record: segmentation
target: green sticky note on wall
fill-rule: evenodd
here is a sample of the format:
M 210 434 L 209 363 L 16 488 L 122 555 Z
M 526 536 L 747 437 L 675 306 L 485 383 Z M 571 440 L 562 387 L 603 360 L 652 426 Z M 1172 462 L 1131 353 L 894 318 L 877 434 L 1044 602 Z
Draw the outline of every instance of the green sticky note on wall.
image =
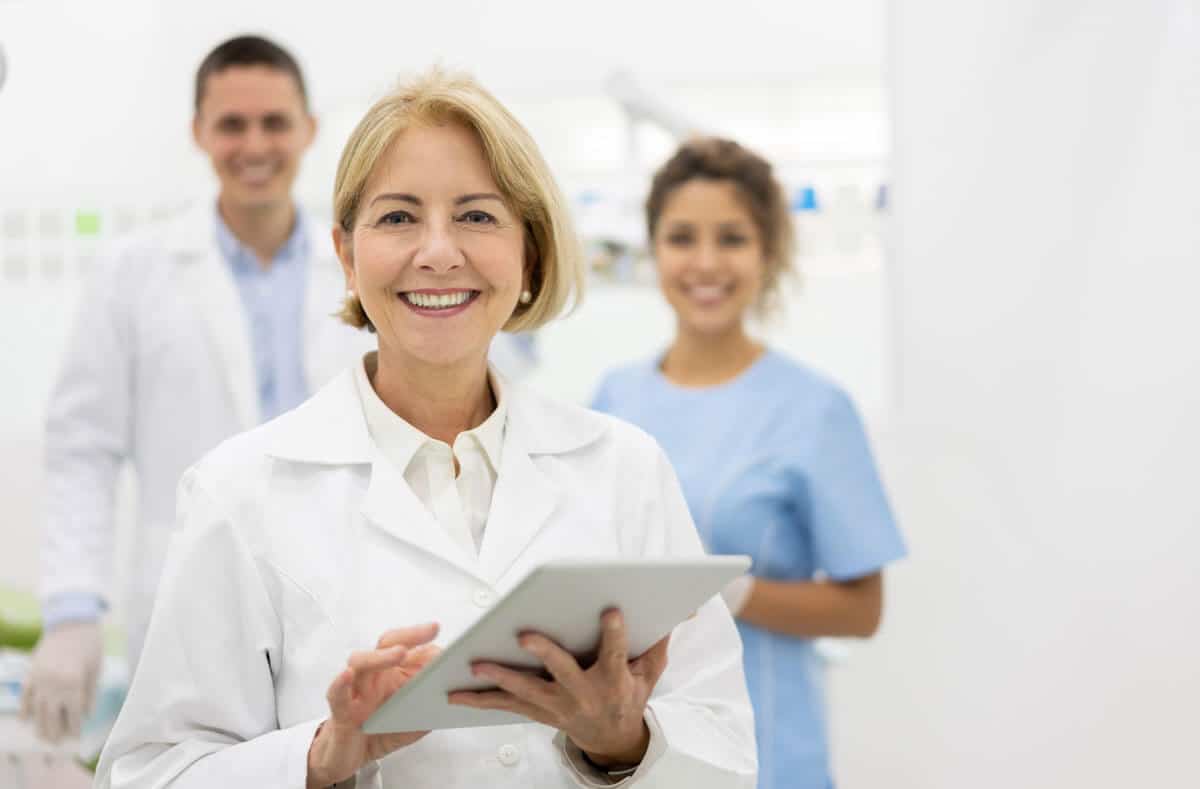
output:
M 96 236 L 100 234 L 101 226 L 101 218 L 98 212 L 81 210 L 76 212 L 75 217 L 75 234 L 81 237 Z

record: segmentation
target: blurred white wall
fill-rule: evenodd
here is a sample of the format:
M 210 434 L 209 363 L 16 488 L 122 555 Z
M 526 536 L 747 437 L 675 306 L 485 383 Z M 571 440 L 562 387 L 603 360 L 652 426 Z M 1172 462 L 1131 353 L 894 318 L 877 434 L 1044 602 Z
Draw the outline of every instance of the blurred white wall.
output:
M 889 467 L 915 557 L 893 575 L 894 603 L 884 637 L 837 689 L 840 762 L 846 786 L 900 789 L 1102 789 L 1200 786 L 1195 754 L 1200 687 L 1200 505 L 1195 482 L 1200 462 L 1200 310 L 1200 233 L 1195 186 L 1200 173 L 1200 21 L 1194 1 L 1164 0 L 1130 3 L 911 0 L 893 5 L 889 40 L 895 126 L 895 300 L 899 341 L 898 416 L 889 443 Z
M 648 3 L 622 0 L 587 6 L 532 0 L 411 4 L 366 0 L 340 4 L 221 0 L 200 4 L 171 0 L 6 0 L 0 3 L 0 37 L 9 53 L 9 80 L 0 99 L 0 171 L 5 174 L 5 192 L 58 200 L 60 184 L 72 183 L 81 199 L 105 203 L 131 194 L 168 203 L 208 178 L 207 166 L 190 144 L 191 82 L 197 63 L 216 42 L 240 32 L 263 32 L 295 50 L 307 72 L 313 104 L 325 124 L 298 188 L 308 198 L 326 200 L 337 155 L 349 129 L 367 103 L 404 74 L 438 63 L 474 72 L 530 125 L 558 170 L 601 169 L 620 164 L 626 146 L 614 104 L 599 100 L 607 76 L 622 67 L 685 103 L 697 118 L 743 137 L 771 154 L 881 151 L 886 131 L 876 116 L 882 61 L 882 0 L 851 0 L 831 6 L 811 0 L 780 5 L 769 0 L 748 0 L 722 12 L 683 2 Z M 808 106 L 805 125 L 778 123 Z M 866 117 L 853 125 L 836 120 L 856 110 Z M 546 114 L 533 109 L 554 100 L 562 103 Z

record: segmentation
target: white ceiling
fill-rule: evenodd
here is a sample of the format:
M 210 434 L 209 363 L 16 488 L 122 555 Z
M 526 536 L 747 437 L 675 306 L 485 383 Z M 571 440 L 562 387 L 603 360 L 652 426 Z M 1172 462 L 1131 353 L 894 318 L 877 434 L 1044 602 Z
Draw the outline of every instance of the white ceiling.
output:
M 346 0 L 337 4 L 238 0 L 210 0 L 204 3 L 145 0 L 0 2 L 0 40 L 7 38 L 5 27 L 44 39 L 40 43 L 51 50 L 60 34 L 72 40 L 72 28 L 86 34 L 91 46 L 69 53 L 80 62 L 102 65 L 113 47 L 140 53 L 157 67 L 188 73 L 212 43 L 228 35 L 251 30 L 277 36 L 299 52 L 322 91 L 336 92 L 339 88 L 323 75 L 371 82 L 400 71 L 420 68 L 436 60 L 475 71 L 498 87 L 539 89 L 600 79 L 616 65 L 666 81 L 779 76 L 880 68 L 883 61 L 883 0 L 844 0 L 834 3 L 811 0 L 742 0 L 736 3 L 619 1 L 583 3 L 555 0 L 465 1 L 452 3 Z
M 170 189 L 159 174 L 203 175 L 206 169 L 193 155 L 188 137 L 191 83 L 197 63 L 216 42 L 242 32 L 263 32 L 296 51 L 307 73 L 315 109 L 327 122 L 318 144 L 336 152 L 345 116 L 353 116 L 400 75 L 438 63 L 471 71 L 540 131 L 562 137 L 561 145 L 585 145 L 590 127 L 613 125 L 605 114 L 604 80 L 617 68 L 628 70 L 655 94 L 693 112 L 708 127 L 741 135 L 772 152 L 828 148 L 818 122 L 796 123 L 795 103 L 817 112 L 857 110 L 880 114 L 885 0 L 844 0 L 838 2 L 751 0 L 723 4 L 621 0 L 599 3 L 540 0 L 425 2 L 347 0 L 337 3 L 147 0 L 0 0 L 0 44 L 8 51 L 9 79 L 0 95 L 0 170 L 22 195 L 59 194 L 71 184 L 95 193 L 122 185 L 162 194 Z M 582 100 L 587 111 L 569 121 L 569 136 L 551 122 Z M 309 174 L 323 185 L 320 165 Z M 334 156 L 321 149 L 315 162 Z

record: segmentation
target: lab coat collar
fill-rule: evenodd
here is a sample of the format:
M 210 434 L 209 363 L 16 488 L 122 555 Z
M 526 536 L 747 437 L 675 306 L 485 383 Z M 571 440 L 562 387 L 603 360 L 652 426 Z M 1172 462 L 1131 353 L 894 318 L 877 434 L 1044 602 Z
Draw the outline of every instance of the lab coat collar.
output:
M 270 454 L 278 459 L 326 465 L 369 463 L 374 461 L 376 454 L 356 391 L 354 367 L 349 367 L 299 407 L 275 420 Z M 580 449 L 599 439 L 607 429 L 604 417 L 576 406 L 559 403 L 513 381 L 503 381 L 508 415 L 504 455 L 509 454 L 509 442 L 513 439 L 526 455 L 562 454 Z
M 176 261 L 187 263 L 220 251 L 216 244 L 215 216 L 217 196 L 213 195 L 191 205 L 182 213 L 166 223 L 169 230 L 164 236 L 165 247 Z M 329 226 L 321 227 L 302 209 L 297 205 L 296 212 L 297 219 L 303 224 L 302 232 L 292 236 L 306 238 L 311 249 L 321 248 L 321 241 L 329 237 Z
M 272 421 L 268 453 L 281 460 L 324 465 L 370 464 L 370 478 L 361 509 L 364 518 L 401 540 L 486 583 L 496 584 L 550 519 L 562 495 L 552 478 L 535 463 L 534 456 L 570 453 L 601 439 L 607 429 L 604 417 L 581 408 L 558 403 L 508 381 L 505 390 L 508 418 L 496 485 L 479 555 L 472 558 L 431 517 L 404 480 L 402 472 L 386 459 L 371 440 L 355 382 L 356 370 L 350 368 L 295 410 Z
M 168 223 L 163 241 L 172 258 L 182 269 L 183 285 L 196 301 L 205 327 L 220 362 L 240 425 L 247 430 L 259 424 L 261 418 L 254 365 L 250 326 L 231 271 L 223 259 L 217 240 L 214 198 L 198 203 Z M 312 370 L 313 350 L 318 347 L 321 328 L 336 310 L 340 291 L 340 274 L 326 256 L 312 255 L 308 262 L 303 333 L 306 373 L 311 387 L 323 371 Z M 297 220 L 304 223 L 303 233 L 293 235 L 308 238 L 310 246 L 321 237 L 314 222 L 298 207 Z
M 347 368 L 301 405 L 277 418 L 270 424 L 271 438 L 267 453 L 278 459 L 296 462 L 326 465 L 346 465 L 372 463 L 377 453 L 371 440 L 364 415 L 358 401 L 353 368 Z
M 195 301 L 204 326 L 221 366 L 239 424 L 246 431 L 260 422 L 260 412 L 252 354 L 249 323 L 229 267 L 223 262 L 216 238 L 212 204 L 194 206 L 181 216 L 171 221 L 164 240 L 174 262 L 180 266 L 181 285 Z

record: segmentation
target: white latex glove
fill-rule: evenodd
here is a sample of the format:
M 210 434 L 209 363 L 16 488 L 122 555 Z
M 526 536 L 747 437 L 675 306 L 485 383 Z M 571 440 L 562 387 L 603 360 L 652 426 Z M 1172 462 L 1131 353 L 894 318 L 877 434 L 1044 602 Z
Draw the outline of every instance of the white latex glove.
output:
M 82 722 L 92 705 L 102 658 L 102 636 L 99 622 L 67 622 L 43 634 L 35 648 L 22 699 L 22 718 L 33 719 L 39 737 L 51 743 L 56 743 L 65 737 L 78 737 Z
M 754 577 L 748 574 L 737 577 L 725 587 L 721 594 L 732 615 L 736 618 L 744 607 L 750 596 L 754 583 Z

